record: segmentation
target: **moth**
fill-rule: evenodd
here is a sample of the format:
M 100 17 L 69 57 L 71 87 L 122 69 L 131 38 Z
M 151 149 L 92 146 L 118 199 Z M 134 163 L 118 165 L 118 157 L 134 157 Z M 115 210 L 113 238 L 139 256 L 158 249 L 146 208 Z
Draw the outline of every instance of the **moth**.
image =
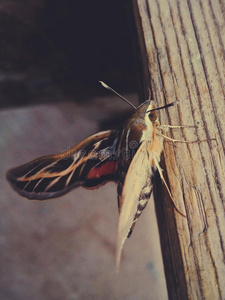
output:
M 136 108 L 131 104 L 135 110 L 132 116 L 127 121 L 122 130 L 108 130 L 97 133 L 85 139 L 73 148 L 65 152 L 38 158 L 21 166 L 12 169 L 7 172 L 6 176 L 13 189 L 22 196 L 29 199 L 44 200 L 61 196 L 67 193 L 72 189 L 81 186 L 88 189 L 95 189 L 109 181 L 113 181 L 117 184 L 119 217 L 117 242 L 116 251 L 116 268 L 119 269 L 122 251 L 125 240 L 131 235 L 137 220 L 146 206 L 151 195 L 152 191 L 152 178 L 157 170 L 168 189 L 159 164 L 161 154 L 163 150 L 163 138 L 171 139 L 160 133 L 164 126 L 159 124 L 157 110 L 174 105 L 174 102 L 157 109 L 153 101 L 148 100 Z M 103 86 L 113 91 L 123 99 L 127 100 L 101 81 Z M 170 127 L 183 127 L 181 126 L 167 126 Z

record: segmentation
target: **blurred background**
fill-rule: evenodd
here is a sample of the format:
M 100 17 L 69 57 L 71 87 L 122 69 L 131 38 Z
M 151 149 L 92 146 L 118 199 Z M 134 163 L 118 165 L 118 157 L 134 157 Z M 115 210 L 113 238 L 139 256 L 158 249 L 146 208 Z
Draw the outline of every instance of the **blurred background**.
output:
M 135 70 L 134 51 L 135 47 L 134 43 L 135 37 L 132 33 L 134 26 L 132 12 L 129 6 L 125 6 L 124 1 L 115 0 L 111 3 L 103 0 L 91 1 L 80 1 L 79 5 L 76 1 L 68 0 L 63 1 L 59 0 L 1 0 L 0 5 L 0 31 L 1 45 L 0 49 L 1 85 L 1 97 L 0 102 L 1 106 L 33 104 L 43 102 L 53 102 L 64 101 L 62 97 L 70 98 L 74 101 L 87 100 L 95 94 L 101 96 L 107 93 L 99 85 L 97 80 L 106 80 L 122 92 L 133 92 L 137 90 L 137 74 Z
M 138 95 L 141 95 L 141 72 L 136 34 L 133 14 L 130 6 L 125 5 L 126 1 L 82 1 L 78 2 L 65 0 L 2 0 L 0 4 L 0 143 L 1 162 L 0 167 L 0 270 L 0 299 L 24 300 L 29 299 L 59 300 L 94 299 L 167 299 L 167 295 L 153 201 L 152 199 L 138 222 L 131 238 L 125 243 L 119 276 L 115 274 L 115 245 L 118 219 L 116 185 L 109 183 L 97 190 L 92 191 L 79 188 L 60 198 L 42 202 L 26 200 L 15 193 L 9 186 L 5 179 L 5 172 L 10 168 L 27 162 L 37 157 L 60 152 L 72 147 L 86 137 L 100 130 L 119 127 L 132 112 L 131 108 L 99 85 L 98 80 L 103 80 L 125 96 L 136 105 L 140 102 Z

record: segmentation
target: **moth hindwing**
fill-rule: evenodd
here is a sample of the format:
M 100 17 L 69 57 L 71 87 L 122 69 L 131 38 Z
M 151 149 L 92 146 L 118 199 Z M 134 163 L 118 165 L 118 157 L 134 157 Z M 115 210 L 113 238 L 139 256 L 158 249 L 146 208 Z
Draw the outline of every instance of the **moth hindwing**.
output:
M 122 249 L 126 238 L 131 235 L 137 220 L 146 206 L 152 191 L 152 177 L 157 169 L 161 170 L 159 166 L 160 157 L 163 147 L 163 137 L 157 131 L 158 122 L 157 117 L 157 112 L 153 101 L 147 100 L 137 108 L 132 116 L 120 131 L 110 130 L 95 134 L 87 138 L 73 148 L 63 153 L 59 154 L 41 157 L 19 167 L 9 170 L 6 176 L 12 187 L 16 191 L 21 195 L 30 199 L 43 200 L 60 196 L 79 186 L 86 188 L 96 188 L 109 181 L 113 181 L 117 183 L 119 216 L 116 262 L 118 270 L 119 267 Z
M 73 188 L 80 186 L 87 188 L 96 188 L 110 180 L 116 181 L 116 175 L 117 161 L 113 158 L 118 137 L 117 131 L 109 130 L 108 131 L 100 132 L 87 138 L 73 148 L 65 152 L 58 154 L 41 157 L 21 166 L 8 171 L 6 177 L 14 189 L 21 195 L 30 199 L 43 200 L 60 196 L 68 192 Z

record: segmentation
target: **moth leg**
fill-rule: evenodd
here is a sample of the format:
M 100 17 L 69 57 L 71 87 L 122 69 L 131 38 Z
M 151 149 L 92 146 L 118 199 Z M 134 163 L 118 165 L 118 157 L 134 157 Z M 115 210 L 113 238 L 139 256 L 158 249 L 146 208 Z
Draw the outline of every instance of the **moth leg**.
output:
M 157 160 L 156 159 L 154 160 L 158 171 L 161 179 L 165 185 L 170 197 L 177 212 L 180 214 L 184 217 L 186 217 L 186 215 L 182 213 L 176 205 L 176 204 L 173 198 L 169 188 L 164 178 L 162 171 L 163 171 L 159 164 Z
M 190 141 L 180 140 L 174 139 L 162 134 L 162 133 L 157 132 L 158 135 L 163 137 L 165 139 L 170 141 L 174 143 L 178 142 L 183 143 L 198 143 L 205 142 L 211 140 L 217 140 L 215 139 L 210 139 L 200 140 Z
M 171 129 L 182 128 L 197 128 L 197 126 L 187 125 L 170 125 L 164 124 L 166 125 L 161 124 L 156 127 L 163 130 L 165 130 L 171 128 Z
M 157 132 L 157 134 L 161 136 L 165 139 L 170 141 L 174 143 L 176 142 L 189 143 L 200 142 L 198 141 L 191 141 L 179 140 L 171 138 L 161 133 Z

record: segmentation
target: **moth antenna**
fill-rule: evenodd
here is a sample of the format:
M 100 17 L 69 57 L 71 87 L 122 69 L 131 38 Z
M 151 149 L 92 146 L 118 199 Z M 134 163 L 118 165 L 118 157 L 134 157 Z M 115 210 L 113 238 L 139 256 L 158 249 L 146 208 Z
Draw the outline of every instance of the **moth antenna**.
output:
M 176 101 L 170 103 L 164 106 L 158 107 L 159 108 L 152 109 L 148 111 L 147 112 L 147 113 L 150 112 L 162 109 L 167 108 L 171 106 L 173 106 L 178 103 L 177 99 Z
M 109 90 L 110 90 L 118 96 L 133 108 L 136 110 L 137 108 L 128 100 L 113 89 L 102 81 L 99 81 L 103 87 Z
M 150 101 L 151 97 L 151 91 L 149 87 L 148 88 L 148 98 Z

